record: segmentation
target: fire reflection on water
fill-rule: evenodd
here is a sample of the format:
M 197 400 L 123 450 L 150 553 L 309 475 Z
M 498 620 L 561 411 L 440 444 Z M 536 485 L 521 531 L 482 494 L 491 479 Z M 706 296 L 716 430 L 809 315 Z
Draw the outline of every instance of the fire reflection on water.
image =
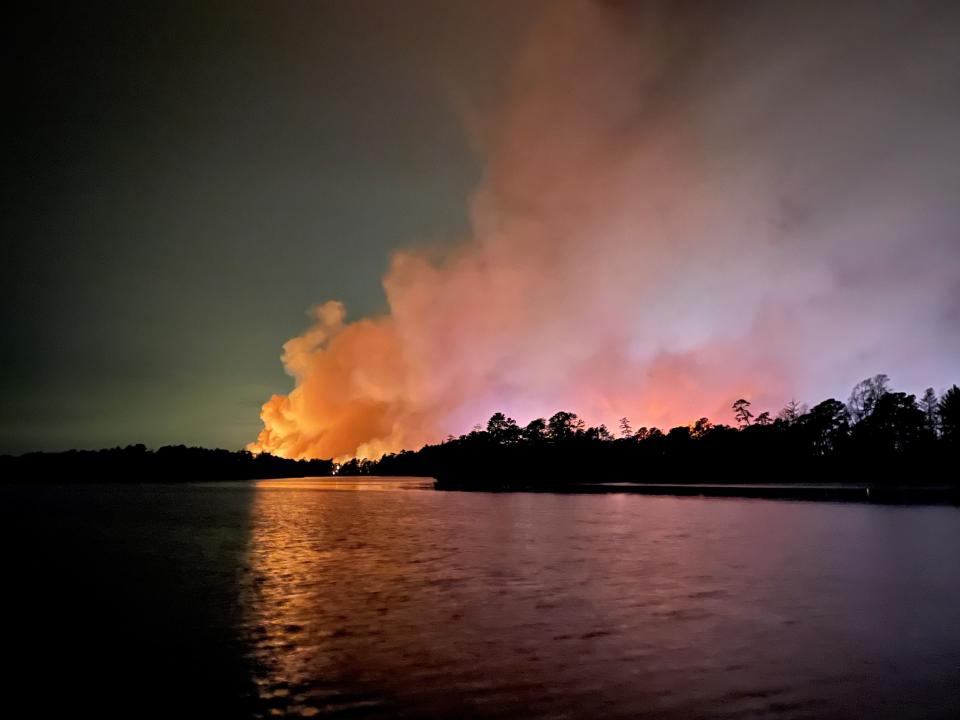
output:
M 374 613 L 386 617 L 389 598 L 374 588 L 396 587 L 401 579 L 409 579 L 407 571 L 385 561 L 377 547 L 368 541 L 367 516 L 359 503 L 357 491 L 417 490 L 432 486 L 432 480 L 367 480 L 300 479 L 258 481 L 253 511 L 248 576 L 244 585 L 244 616 L 261 716 L 276 715 L 309 717 L 319 713 L 354 712 L 381 702 L 361 689 L 369 672 L 362 666 L 352 637 L 362 631 L 368 638 L 377 628 L 357 628 L 350 618 L 356 602 L 379 603 Z M 324 501 L 331 493 L 337 495 L 337 503 Z

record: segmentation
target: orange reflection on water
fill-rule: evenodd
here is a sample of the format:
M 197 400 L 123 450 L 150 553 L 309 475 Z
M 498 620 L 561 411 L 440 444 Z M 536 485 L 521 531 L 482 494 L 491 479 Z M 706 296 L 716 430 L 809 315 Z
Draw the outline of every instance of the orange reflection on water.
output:
M 269 479 L 256 481 L 255 485 L 258 490 L 347 490 L 351 491 L 413 489 L 428 489 L 433 487 L 434 480 L 430 478 L 383 478 L 379 477 L 361 478 L 316 477 L 316 478 Z
M 390 563 L 369 539 L 370 528 L 358 491 L 397 492 L 432 487 L 432 479 L 366 479 L 307 478 L 258 481 L 252 513 L 252 529 L 248 560 L 248 576 L 244 585 L 244 625 L 250 643 L 257 693 L 266 714 L 307 717 L 320 713 L 351 711 L 379 702 L 363 694 L 343 692 L 345 676 L 355 688 L 362 686 L 364 671 L 356 667 L 357 659 L 351 638 L 362 634 L 351 626 L 351 611 L 358 601 L 377 597 L 376 588 L 396 586 L 403 571 L 394 563 Z M 385 616 L 388 598 L 382 598 Z

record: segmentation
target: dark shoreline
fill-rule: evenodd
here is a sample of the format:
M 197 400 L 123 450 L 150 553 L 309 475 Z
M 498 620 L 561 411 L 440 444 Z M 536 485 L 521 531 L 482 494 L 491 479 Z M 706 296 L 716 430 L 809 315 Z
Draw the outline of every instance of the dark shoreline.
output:
M 557 494 L 611 494 L 615 493 L 662 496 L 734 498 L 821 501 L 916 505 L 960 505 L 960 487 L 948 485 L 914 486 L 902 486 L 875 484 L 733 484 L 713 483 L 709 484 L 681 483 L 555 483 L 551 484 L 507 483 L 484 486 L 447 480 L 436 480 L 434 488 L 441 491 L 548 493 Z
M 66 479 L 61 475 L 43 475 L 27 479 L 3 478 L 0 487 L 27 489 L 31 488 L 104 486 L 129 487 L 201 485 L 214 486 L 235 485 L 246 487 L 261 481 L 320 481 L 338 484 L 364 483 L 379 480 L 388 482 L 415 479 L 423 481 L 424 488 L 442 492 L 523 493 L 581 495 L 622 494 L 682 497 L 757 499 L 902 505 L 954 505 L 960 507 L 960 486 L 944 484 L 932 485 L 904 485 L 857 483 L 647 483 L 621 481 L 591 482 L 563 480 L 551 482 L 522 480 L 493 482 L 461 481 L 410 475 L 363 475 L 359 476 L 315 475 L 270 476 L 259 478 L 208 478 L 188 473 L 178 477 L 100 478 Z

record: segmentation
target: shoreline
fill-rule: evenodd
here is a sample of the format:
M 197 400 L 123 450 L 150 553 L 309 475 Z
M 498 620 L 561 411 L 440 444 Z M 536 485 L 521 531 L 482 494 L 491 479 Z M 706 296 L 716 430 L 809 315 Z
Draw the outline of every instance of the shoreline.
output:
M 960 505 L 960 487 L 950 485 L 900 486 L 876 484 L 744 484 L 698 483 L 637 483 L 621 482 L 599 483 L 555 483 L 551 484 L 505 483 L 500 485 L 482 486 L 472 484 L 437 480 L 433 488 L 440 491 L 489 492 L 523 492 L 565 494 L 631 494 L 661 496 L 735 498 L 848 502 L 913 505 Z
M 416 480 L 422 489 L 444 492 L 527 493 L 578 495 L 621 494 L 682 497 L 757 499 L 903 505 L 952 505 L 960 507 L 960 485 L 902 485 L 855 483 L 641 483 L 622 481 L 600 482 L 545 482 L 513 481 L 491 482 L 440 480 L 428 476 L 388 475 L 309 476 L 221 479 L 192 477 L 163 480 L 156 478 L 130 479 L 98 479 L 68 480 L 61 476 L 2 481 L 0 487 L 27 489 L 58 487 L 166 487 L 191 486 L 253 488 L 260 484 L 266 489 L 299 486 L 306 488 L 331 489 L 326 487 L 384 483 L 388 485 L 405 480 Z

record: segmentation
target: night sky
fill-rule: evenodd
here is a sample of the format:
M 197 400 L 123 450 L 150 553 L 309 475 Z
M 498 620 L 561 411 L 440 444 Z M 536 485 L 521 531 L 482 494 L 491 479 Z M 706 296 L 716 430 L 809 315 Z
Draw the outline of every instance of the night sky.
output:
M 222 3 L 183 2 L 36 3 L 4 25 L 14 97 L 7 96 L 2 233 L 3 240 L 0 452 L 109 446 L 137 442 L 240 447 L 257 435 L 259 406 L 272 394 L 291 387 L 279 361 L 281 344 L 304 328 L 308 307 L 331 296 L 345 300 L 357 316 L 378 311 L 385 305 L 380 281 L 391 251 L 402 244 L 452 242 L 465 233 L 467 196 L 480 173 L 464 117 L 496 94 L 504 63 L 537 3 L 413 1 Z
M 688 422 L 704 414 L 724 422 L 732 399 L 743 396 L 774 412 L 788 399 L 844 398 L 855 381 L 882 371 L 909 393 L 960 381 L 960 13 L 955 2 L 891 0 L 799 3 L 596 0 L 402 0 L 203 3 L 199 2 L 32 3 L 4 21 L 7 90 L 2 226 L 0 452 L 172 443 L 239 448 L 259 437 L 259 447 L 291 457 L 373 455 L 462 432 L 497 409 L 526 420 L 564 407 L 608 424 L 627 414 L 637 425 Z

